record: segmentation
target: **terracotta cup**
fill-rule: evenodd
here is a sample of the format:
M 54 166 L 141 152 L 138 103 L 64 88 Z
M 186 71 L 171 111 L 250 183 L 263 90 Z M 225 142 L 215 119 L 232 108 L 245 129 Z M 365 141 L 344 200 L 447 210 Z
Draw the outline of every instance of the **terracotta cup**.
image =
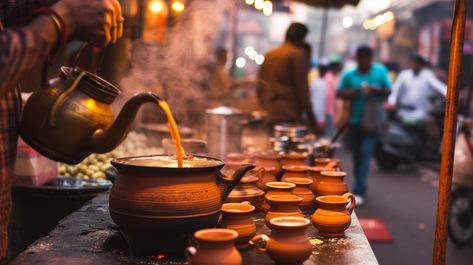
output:
M 289 165 L 287 166 L 283 166 L 283 175 L 281 179 L 281 181 L 286 181 L 287 178 L 294 178 L 292 177 L 301 178 L 309 178 L 308 173 L 308 169 L 309 167 L 305 165 Z
M 257 187 L 258 182 L 259 183 L 260 179 L 255 176 L 244 176 L 240 182 L 230 193 L 225 202 L 228 203 L 241 203 L 246 201 L 248 202 L 259 210 L 261 208 L 264 198 L 265 192 Z
M 348 191 L 347 185 L 344 181 L 344 177 L 346 176 L 346 172 L 334 171 L 322 171 L 321 174 L 322 179 L 320 181 L 317 186 L 317 194 L 321 196 L 328 195 L 342 195 Z
M 298 166 L 302 166 L 306 165 L 306 155 L 297 153 L 293 153 L 289 154 L 282 154 L 281 156 L 281 160 L 282 166 L 287 166 L 291 165 Z
M 256 208 L 250 204 L 244 203 L 225 203 L 222 207 L 222 217 L 217 226 L 219 228 L 225 228 L 233 230 L 239 233 L 235 243 L 238 249 L 246 249 L 249 242 L 256 233 L 256 226 L 252 219 L 252 214 Z
M 318 208 L 312 216 L 312 221 L 314 225 L 318 230 L 318 234 L 325 237 L 341 237 L 344 235 L 344 231 L 351 225 L 351 215 L 355 207 L 355 198 L 353 194 L 350 193 L 346 193 L 341 196 L 336 195 L 320 196 L 316 199 L 318 206 Z
M 315 158 L 315 166 L 320 167 L 322 167 L 327 168 L 327 167 L 332 160 L 333 159 L 327 158 Z
M 262 175 L 258 176 L 260 177 L 260 179 L 258 183 L 258 188 L 259 188 L 264 191 L 266 191 L 267 190 L 266 183 L 271 182 L 275 182 L 277 181 L 276 174 L 276 168 L 274 167 L 266 167 L 262 169 L 264 170 L 259 172 Z
M 294 195 L 298 196 L 302 198 L 302 201 L 299 207 L 303 211 L 311 209 L 314 205 L 315 203 L 315 197 L 313 193 L 310 188 L 313 183 L 312 179 L 306 178 L 291 178 L 293 177 L 285 179 L 287 182 L 295 184 L 296 186 L 293 190 Z
M 266 182 L 267 191 L 263 204 L 261 208 L 264 211 L 268 211 L 270 207 L 268 203 L 266 198 L 269 196 L 274 195 L 293 195 L 293 189 L 294 189 L 296 185 L 292 183 L 284 182 L 268 182 L 267 184 Z
M 308 167 L 308 175 L 313 181 L 313 183 L 310 188 L 316 197 L 318 193 L 317 190 L 317 186 L 322 178 L 321 173 L 321 172 L 326 171 L 332 171 L 332 170 L 322 167 L 315 166 L 313 167 Z
M 263 234 L 255 236 L 252 241 L 257 247 L 259 251 L 267 253 L 276 264 L 301 264 L 311 256 L 312 252 L 312 246 L 305 232 L 310 223 L 310 221 L 304 218 L 298 217 L 278 217 L 271 220 L 272 232 L 270 236 L 265 235 Z
M 270 206 L 270 208 L 265 217 L 266 225 L 271 228 L 270 220 L 277 217 L 289 216 L 300 217 L 304 217 L 299 207 L 303 200 L 301 197 L 294 195 L 271 195 L 266 198 Z
M 281 175 L 282 171 L 281 158 L 279 154 L 267 153 L 258 153 L 260 154 L 255 154 L 254 159 L 257 166 L 257 167 L 270 168 L 272 167 L 275 168 L 275 174 L 277 177 Z
M 238 236 L 238 233 L 230 229 L 204 229 L 193 233 L 198 242 L 198 247 L 188 247 L 185 251 L 185 255 L 190 264 L 195 265 L 203 265 L 216 264 L 216 260 L 221 265 L 242 265 L 242 258 L 239 252 L 235 247 L 234 243 Z

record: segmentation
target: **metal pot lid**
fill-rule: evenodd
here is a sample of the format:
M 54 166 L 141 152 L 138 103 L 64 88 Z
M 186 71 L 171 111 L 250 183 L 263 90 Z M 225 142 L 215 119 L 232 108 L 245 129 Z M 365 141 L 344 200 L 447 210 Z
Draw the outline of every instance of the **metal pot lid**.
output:
M 231 107 L 222 105 L 222 106 L 217 107 L 212 109 L 207 109 L 206 112 L 207 114 L 231 116 L 229 115 L 242 115 L 243 113 L 242 111 L 236 108 Z

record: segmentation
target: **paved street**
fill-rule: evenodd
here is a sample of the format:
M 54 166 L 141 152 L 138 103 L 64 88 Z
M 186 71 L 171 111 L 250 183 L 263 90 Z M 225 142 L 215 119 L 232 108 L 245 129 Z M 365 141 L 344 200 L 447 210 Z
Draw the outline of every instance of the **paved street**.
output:
M 372 244 L 373 249 L 381 265 L 408 264 L 431 264 L 435 224 L 435 216 L 437 197 L 438 173 L 439 165 L 434 163 L 425 163 L 415 166 L 405 166 L 395 172 L 381 172 L 373 162 L 372 172 L 369 179 L 369 190 L 367 196 L 366 204 L 356 210 L 359 217 L 376 217 L 384 219 L 395 242 L 383 244 L 379 243 Z M 459 248 L 449 242 L 448 247 L 447 264 L 456 265 L 473 265 L 473 244 L 463 248 Z M 347 152 L 341 151 L 337 156 L 343 160 L 344 169 L 349 173 L 347 181 L 352 183 L 351 172 L 352 164 L 351 157 Z

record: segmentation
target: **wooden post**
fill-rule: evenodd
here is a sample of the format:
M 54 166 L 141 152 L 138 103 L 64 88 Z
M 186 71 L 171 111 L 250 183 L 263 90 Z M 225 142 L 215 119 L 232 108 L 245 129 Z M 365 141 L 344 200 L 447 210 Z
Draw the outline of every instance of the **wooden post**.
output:
M 461 68 L 463 52 L 465 23 L 466 19 L 466 10 L 467 0 L 454 0 L 453 21 L 451 36 L 451 40 L 450 55 L 448 77 L 448 90 L 446 99 L 445 114 L 445 119 L 443 133 L 443 142 L 439 185 L 435 235 L 433 259 L 432 265 L 444 265 L 446 261 L 447 233 L 448 225 L 449 206 L 451 194 L 451 189 L 453 169 L 454 155 L 456 132 L 456 125 L 458 109 L 459 85 L 461 73 Z

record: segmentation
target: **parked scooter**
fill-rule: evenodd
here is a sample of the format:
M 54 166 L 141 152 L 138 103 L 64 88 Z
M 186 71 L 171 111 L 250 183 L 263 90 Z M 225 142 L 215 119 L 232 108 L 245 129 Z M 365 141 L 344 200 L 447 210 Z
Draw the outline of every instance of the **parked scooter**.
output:
M 453 187 L 451 196 L 449 217 L 448 222 L 448 233 L 453 243 L 458 246 L 465 246 L 469 244 L 473 241 L 473 181 L 471 178 L 472 175 L 466 172 L 470 172 L 471 167 L 470 163 L 473 156 L 473 137 L 472 133 L 473 125 L 473 121 L 469 119 L 464 119 L 460 116 L 457 123 L 457 139 L 464 136 L 465 141 L 464 142 L 463 150 L 456 150 L 456 153 L 460 151 L 460 154 L 455 154 L 455 167 L 453 177 Z M 457 155 L 469 160 L 457 161 Z M 462 169 L 461 166 L 466 166 L 467 168 Z
M 443 97 L 431 97 L 431 104 L 432 107 L 429 113 L 429 118 L 430 122 L 426 125 L 427 129 L 424 127 L 416 127 L 412 125 L 408 125 L 401 122 L 396 116 L 394 112 L 388 111 L 388 121 L 385 130 L 380 134 L 380 138 L 375 150 L 375 160 L 380 168 L 384 170 L 395 170 L 399 165 L 421 161 L 438 161 L 440 158 L 442 133 L 444 114 L 444 108 L 445 102 Z

